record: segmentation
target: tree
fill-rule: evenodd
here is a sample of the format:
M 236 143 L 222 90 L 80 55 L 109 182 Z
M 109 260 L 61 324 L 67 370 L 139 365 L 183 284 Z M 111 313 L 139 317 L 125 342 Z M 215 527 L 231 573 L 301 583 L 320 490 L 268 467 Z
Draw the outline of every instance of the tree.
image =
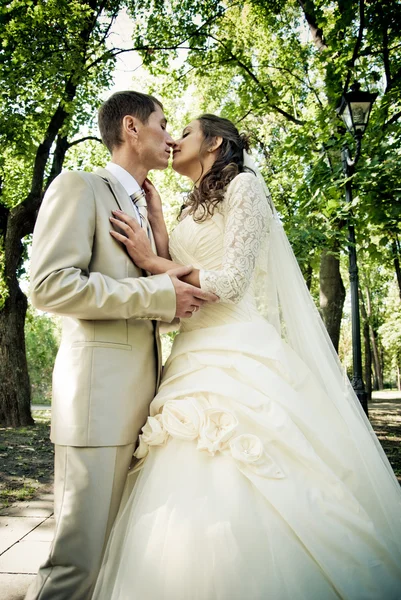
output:
M 108 39 L 112 25 L 119 11 L 125 6 L 137 20 L 138 30 L 147 17 L 152 21 L 163 18 L 165 7 L 163 2 L 156 2 L 152 15 L 146 15 L 146 6 L 140 7 L 135 2 L 116 0 L 16 0 L 0 8 L 0 80 L 2 85 L 0 97 L 0 366 L 0 424 L 10 426 L 33 424 L 30 412 L 30 389 L 24 339 L 24 324 L 28 301 L 20 288 L 18 280 L 21 275 L 27 248 L 44 191 L 61 170 L 68 151 L 77 144 L 95 136 L 89 135 L 76 139 L 83 125 L 90 130 L 96 108 L 99 102 L 99 91 L 110 84 L 115 56 L 128 50 L 108 46 Z M 190 2 L 185 4 L 189 33 L 197 29 L 190 19 L 194 14 Z M 215 3 L 205 3 L 200 13 L 209 15 Z M 170 47 L 173 51 L 182 41 L 182 30 L 175 28 L 179 39 Z M 139 44 L 145 53 L 152 53 L 155 48 Z
M 400 0 L 382 2 L 310 0 L 220 2 L 216 0 L 143 0 L 141 5 L 128 0 L 16 0 L 0 9 L 0 79 L 2 83 L 0 103 L 0 423 L 8 425 L 30 423 L 29 386 L 23 339 L 26 299 L 17 283 L 44 189 L 60 171 L 69 151 L 76 151 L 83 124 L 92 136 L 91 124 L 101 89 L 109 85 L 116 55 L 135 49 L 141 50 L 144 64 L 157 76 L 157 95 L 169 99 L 196 90 L 201 110 L 219 112 L 253 133 L 260 163 L 311 291 L 316 296 L 316 273 L 319 269 L 323 314 L 335 345 L 338 338 L 343 289 L 338 259 L 346 245 L 344 225 L 350 213 L 343 200 L 343 181 L 339 151 L 346 135 L 335 116 L 335 108 L 342 91 L 347 89 L 352 79 L 360 79 L 380 92 L 364 142 L 370 151 L 363 155 L 353 182 L 356 192 L 352 210 L 357 226 L 358 240 L 372 256 L 379 254 L 396 269 L 401 292 L 400 254 L 399 192 L 400 117 L 401 53 L 400 33 L 392 21 L 401 17 Z M 131 50 L 109 47 L 108 38 L 113 20 L 124 5 L 135 20 Z
M 59 343 L 59 336 L 60 332 L 57 320 L 44 314 L 37 314 L 31 307 L 28 311 L 25 326 L 26 352 L 29 374 L 32 392 L 32 401 L 37 404 L 50 403 L 53 366 Z
M 83 4 L 77 0 L 17 1 L 1 8 L 0 36 L 2 40 L 0 55 L 0 78 L 3 86 L 0 101 L 0 171 L 1 175 L 0 236 L 2 295 L 0 310 L 0 424 L 9 425 L 32 424 L 30 409 L 30 389 L 25 350 L 24 327 L 27 302 L 18 282 L 26 252 L 25 237 L 31 235 L 44 190 L 61 170 L 66 153 L 72 142 L 68 139 L 77 133 L 81 124 L 89 121 L 88 107 L 95 105 L 99 89 L 110 81 L 110 74 L 104 68 L 104 64 L 111 64 L 113 57 L 106 49 L 105 42 L 111 22 L 119 8 L 119 2 L 91 0 Z M 108 19 L 102 20 L 100 15 L 106 15 Z
M 396 269 L 399 274 L 399 220 L 395 223 L 394 214 L 398 200 L 397 185 L 392 185 L 393 195 L 390 209 L 386 193 L 387 209 L 394 216 L 380 214 L 376 207 L 375 189 L 370 188 L 370 201 L 366 191 L 374 177 L 379 178 L 380 164 L 387 163 L 387 169 L 382 169 L 381 183 L 390 191 L 388 161 L 380 159 L 371 160 L 371 152 L 361 160 L 354 184 L 359 192 L 352 207 L 344 206 L 343 178 L 339 151 L 347 135 L 336 117 L 336 106 L 353 79 L 360 79 L 381 93 L 374 109 L 373 125 L 366 140 L 367 147 L 373 145 L 379 154 L 383 145 L 401 147 L 394 131 L 399 131 L 400 106 L 399 95 L 401 69 L 400 32 L 393 25 L 394 19 L 401 20 L 400 2 L 384 2 L 305 0 L 267 3 L 257 0 L 226 4 L 218 19 L 203 23 L 193 37 L 187 59 L 173 74 L 167 70 L 167 54 L 157 53 L 143 57 L 155 74 L 169 73 L 170 81 L 163 93 L 191 86 L 201 90 L 205 109 L 215 105 L 219 112 L 254 132 L 261 158 L 266 164 L 265 173 L 276 203 L 285 220 L 286 229 L 292 243 L 302 237 L 307 240 L 297 257 L 309 278 L 319 250 L 315 243 L 319 238 L 322 312 L 334 344 L 338 343 L 344 293 L 338 258 L 341 250 L 346 248 L 345 224 L 348 218 L 354 219 L 363 238 L 365 227 L 376 219 L 390 239 Z M 167 44 L 177 19 L 176 11 L 166 9 L 166 17 L 162 24 L 150 22 L 140 38 L 144 42 L 155 39 Z M 177 9 L 176 3 L 172 0 L 165 5 Z M 310 43 L 306 38 L 309 29 Z
M 401 306 L 399 302 L 397 284 L 394 279 L 389 291 L 384 323 L 380 326 L 378 331 L 380 335 L 383 345 L 387 352 L 389 357 L 389 363 L 394 375 L 392 379 L 396 381 L 397 388 L 401 391 Z

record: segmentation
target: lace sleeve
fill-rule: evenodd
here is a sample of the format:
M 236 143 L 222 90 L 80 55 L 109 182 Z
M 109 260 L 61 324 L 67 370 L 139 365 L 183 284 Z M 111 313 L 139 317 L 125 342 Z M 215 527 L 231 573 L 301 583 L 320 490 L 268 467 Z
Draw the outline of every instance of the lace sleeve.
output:
M 212 292 L 219 296 L 221 301 L 235 304 L 241 301 L 249 287 L 263 238 L 267 235 L 268 223 L 268 213 L 267 200 L 260 184 L 256 177 L 249 173 L 238 175 L 229 186 L 224 203 L 225 222 L 224 243 L 224 251 L 221 270 L 216 271 L 200 270 L 200 283 L 203 290 Z

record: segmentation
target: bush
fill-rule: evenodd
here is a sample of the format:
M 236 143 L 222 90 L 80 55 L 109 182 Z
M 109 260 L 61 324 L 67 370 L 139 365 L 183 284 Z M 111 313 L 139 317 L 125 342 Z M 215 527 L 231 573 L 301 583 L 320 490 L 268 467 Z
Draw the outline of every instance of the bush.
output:
M 32 393 L 32 404 L 51 404 L 52 371 L 60 339 L 60 327 L 58 319 L 45 313 L 39 313 L 31 307 L 28 309 L 25 326 L 25 337 L 27 361 Z

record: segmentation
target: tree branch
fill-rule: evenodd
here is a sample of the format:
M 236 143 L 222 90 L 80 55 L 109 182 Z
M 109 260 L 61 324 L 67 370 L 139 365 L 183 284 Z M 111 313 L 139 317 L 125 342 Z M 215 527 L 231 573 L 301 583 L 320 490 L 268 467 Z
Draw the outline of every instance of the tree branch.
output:
M 0 235 L 3 236 L 6 230 L 8 216 L 9 214 L 9 208 L 3 204 L 1 202 L 0 205 Z
M 305 67 L 305 73 L 307 80 L 307 82 L 288 68 L 282 67 L 277 67 L 279 66 L 263 63 L 262 62 L 261 66 L 281 71 L 288 73 L 292 77 L 293 77 L 303 85 L 306 85 L 310 91 L 314 94 L 320 106 L 323 106 L 322 102 L 319 97 L 315 89 L 312 85 L 310 81 L 308 73 Z
M 202 52 L 205 50 L 202 48 L 196 48 L 186 47 L 179 45 L 173 45 L 171 46 L 139 46 L 127 49 L 115 48 L 111 50 L 107 51 L 88 65 L 86 65 L 85 70 L 88 71 L 101 62 L 115 57 L 121 54 L 129 52 L 142 51 L 154 52 L 160 50 L 183 50 L 198 51 Z
M 93 61 L 93 62 L 86 66 L 87 72 L 97 64 L 108 58 L 113 57 L 126 52 L 141 51 L 173 50 L 182 49 L 196 51 L 203 51 L 203 48 L 199 48 L 183 47 L 182 44 L 191 39 L 197 36 L 202 29 L 212 23 L 223 15 L 226 11 L 239 4 L 239 2 L 235 2 L 224 8 L 219 14 L 213 15 L 198 27 L 189 35 L 172 46 L 160 46 L 153 47 L 148 45 L 135 47 L 130 49 L 114 49 L 118 52 L 108 51 L 104 53 L 104 54 Z
M 373 50 L 372 51 L 371 46 L 366 46 L 365 49 L 360 52 L 360 56 L 373 56 L 382 55 L 384 51 L 384 48 L 382 48 L 377 50 Z M 388 48 L 389 53 L 401 47 L 401 44 L 399 44 Z
M 241 118 L 236 121 L 236 125 L 237 125 L 243 121 L 248 115 L 253 113 L 252 109 L 251 109 L 245 113 Z
M 181 41 L 179 45 L 198 35 L 199 32 L 206 26 L 212 23 L 219 18 L 224 15 L 225 12 L 230 9 L 241 4 L 241 2 L 232 2 L 234 3 L 230 4 L 222 10 L 220 14 L 215 14 L 213 15 L 203 23 L 191 34 Z
M 383 22 L 383 59 L 386 78 L 386 85 L 385 94 L 390 90 L 392 83 L 390 64 L 389 54 L 388 39 L 388 30 L 387 26 L 385 22 Z M 379 9 L 382 14 L 383 12 L 381 7 L 379 3 Z
M 315 96 L 317 100 L 319 105 L 323 108 L 323 104 L 320 98 L 318 93 L 314 87 L 312 85 L 310 81 L 308 70 L 307 66 L 305 65 L 304 64 L 305 74 L 308 81 L 308 86 Z
M 306 20 L 309 26 L 314 44 L 315 44 L 319 51 L 327 50 L 328 49 L 324 39 L 323 30 L 318 26 L 316 14 L 314 5 L 312 0 L 297 0 L 302 9 Z
M 118 11 L 116 12 L 115 12 L 111 15 L 109 23 L 108 23 L 103 35 L 102 39 L 99 41 L 98 48 L 102 46 L 105 42 L 109 35 L 111 28 L 115 21 L 118 15 Z
M 45 192 L 49 186 L 54 179 L 61 173 L 62 167 L 65 157 L 65 155 L 68 149 L 68 145 L 67 138 L 62 136 L 58 135 L 55 150 L 53 156 L 52 164 L 49 177 L 47 179 L 45 187 Z
M 396 113 L 384 124 L 383 128 L 384 127 L 385 128 L 390 125 L 396 122 L 401 116 L 401 111 L 400 111 Z
M 279 107 L 277 105 L 271 104 L 267 91 L 256 76 L 251 69 L 229 50 L 224 43 L 213 35 L 209 34 L 209 37 L 213 39 L 219 43 L 228 53 L 232 60 L 236 62 L 249 76 L 257 85 L 264 95 L 268 106 L 283 116 L 288 120 L 298 125 L 302 125 L 305 124 L 305 121 L 301 121 Z
M 364 0 L 359 0 L 359 9 L 360 21 L 358 34 L 356 42 L 354 48 L 353 55 L 350 62 L 348 71 L 346 79 L 343 90 L 343 94 L 347 92 L 350 82 L 354 65 L 359 53 L 363 38 L 363 33 L 365 25 Z
M 75 140 L 67 144 L 67 149 L 71 148 L 73 146 L 88 140 L 93 140 L 98 142 L 102 144 L 103 143 L 101 139 L 95 136 L 87 136 L 76 140 Z

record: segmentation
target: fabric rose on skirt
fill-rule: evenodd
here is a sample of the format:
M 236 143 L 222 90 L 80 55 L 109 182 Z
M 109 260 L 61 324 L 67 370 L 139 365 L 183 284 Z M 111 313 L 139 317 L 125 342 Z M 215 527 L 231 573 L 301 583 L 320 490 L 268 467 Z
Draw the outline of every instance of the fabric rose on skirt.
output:
M 159 414 L 154 417 L 148 417 L 147 421 L 142 429 L 142 433 L 139 437 L 139 445 L 134 454 L 135 457 L 139 459 L 143 458 L 149 453 L 149 446 L 164 444 L 168 436 L 168 432 L 163 427 L 162 415 Z
M 265 451 L 261 440 L 256 436 L 252 434 L 243 434 L 233 439 L 230 443 L 230 448 L 232 456 L 240 468 L 247 467 L 258 475 L 263 477 L 280 479 L 285 477 L 285 475 L 273 460 Z
M 202 415 L 202 411 L 194 398 L 186 398 L 183 400 L 171 400 L 167 401 L 163 408 L 162 416 L 164 429 L 173 437 L 187 441 L 194 440 L 198 437 L 201 425 L 203 420 Z
M 200 450 L 205 450 L 214 455 L 216 451 L 221 451 L 233 434 L 238 425 L 238 421 L 234 414 L 228 411 L 220 409 L 206 409 L 204 412 L 204 422 L 199 434 L 199 439 L 197 447 Z

